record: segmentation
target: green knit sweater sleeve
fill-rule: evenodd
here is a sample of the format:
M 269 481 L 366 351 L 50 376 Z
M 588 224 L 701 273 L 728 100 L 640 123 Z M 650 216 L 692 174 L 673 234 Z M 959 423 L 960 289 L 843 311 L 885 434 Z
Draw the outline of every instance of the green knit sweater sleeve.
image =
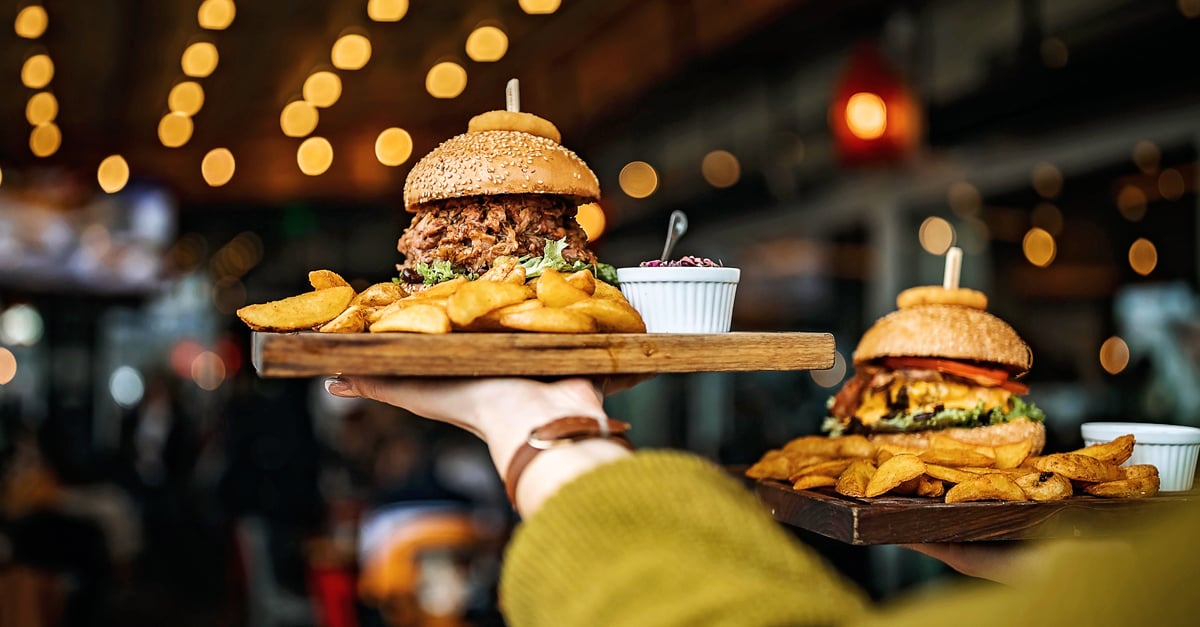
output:
M 546 502 L 538 512 L 518 528 L 508 550 L 501 585 L 501 605 L 511 626 L 642 627 L 689 625 L 826 625 L 852 622 L 863 614 L 866 600 L 817 555 L 784 532 L 750 493 L 721 469 L 696 456 L 664 451 L 642 453 L 601 467 L 574 480 Z

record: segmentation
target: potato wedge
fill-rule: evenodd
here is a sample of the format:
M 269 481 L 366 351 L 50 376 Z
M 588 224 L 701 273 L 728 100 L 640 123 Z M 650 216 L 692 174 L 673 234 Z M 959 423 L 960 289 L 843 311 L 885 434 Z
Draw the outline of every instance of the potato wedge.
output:
M 1131 457 L 1135 442 L 1133 434 L 1125 434 L 1109 442 L 1096 444 L 1073 451 L 1074 454 L 1083 455 L 1108 462 L 1118 466 L 1126 461 Z
M 560 333 L 594 333 L 597 329 L 595 321 L 591 318 L 580 313 L 560 308 L 542 307 L 504 313 L 498 316 L 499 325 L 506 329 L 535 332 Z
M 1158 477 L 1159 473 L 1158 468 L 1151 464 L 1135 464 L 1137 465 L 1124 466 L 1120 467 L 1122 474 L 1122 478 L 1127 479 L 1132 479 L 1144 477 Z
M 858 498 L 864 497 L 872 477 L 877 471 L 875 464 L 869 460 L 854 460 L 839 477 L 834 490 L 843 495 Z
M 788 459 L 778 450 L 769 450 L 759 460 L 744 472 L 746 476 L 753 479 L 768 479 L 785 480 L 791 475 L 791 465 Z
M 333 319 L 320 326 L 317 330 L 323 333 L 359 333 L 364 331 L 366 325 L 365 318 L 365 312 L 363 308 L 356 305 L 350 305 L 343 312 Z
M 530 294 L 528 289 L 523 285 L 515 285 L 500 281 L 477 281 L 465 283 L 454 293 L 447 298 L 446 311 L 455 328 L 463 328 L 490 311 L 525 301 Z
M 1014 480 L 1030 500 L 1041 502 L 1063 500 L 1071 497 L 1073 493 L 1073 487 L 1070 481 L 1061 475 L 1051 472 L 1030 472 Z
M 1135 478 L 1096 483 L 1085 487 L 1084 491 L 1090 495 L 1107 498 L 1144 498 L 1157 494 L 1159 489 L 1159 477 L 1155 475 Z
M 334 287 L 348 286 L 351 284 L 334 271 L 322 269 L 310 271 L 308 275 L 308 279 L 310 284 L 314 290 L 319 290 Z
M 518 258 L 513 256 L 505 255 L 494 258 L 489 269 L 479 276 L 477 280 L 482 281 L 505 281 L 508 276 L 516 267 L 520 266 Z
M 253 330 L 282 332 L 312 329 L 333 319 L 346 309 L 354 295 L 354 290 L 347 285 L 309 292 L 275 301 L 245 306 L 237 310 L 238 317 Z
M 516 313 L 545 307 L 542 303 L 535 299 L 530 299 L 521 302 L 496 309 L 481 316 L 461 330 L 475 332 L 502 332 L 511 330 L 500 324 L 500 317 L 505 314 Z
M 919 454 L 920 458 L 925 462 L 950 467 L 962 467 L 966 466 L 979 467 L 991 466 L 997 461 L 993 458 L 970 448 L 932 448 Z
M 437 284 L 423 290 L 412 293 L 409 298 L 420 299 L 447 298 L 468 282 L 466 277 L 458 276 L 453 279 Z
M 623 333 L 646 333 L 645 323 L 639 313 L 631 306 L 620 301 L 599 299 L 588 297 L 567 305 L 565 309 L 576 311 L 594 319 L 600 332 Z
M 824 436 L 810 435 L 795 438 L 784 444 L 783 451 L 796 455 L 807 455 L 831 458 L 838 456 L 839 445 L 837 439 Z
M 567 283 L 563 275 L 554 269 L 546 269 L 542 274 L 536 285 L 537 298 L 547 307 L 560 308 L 589 297 L 586 292 Z
M 835 486 L 837 482 L 836 478 L 820 475 L 807 475 L 795 480 L 792 486 L 794 490 L 805 490 L 817 487 Z
M 1060 453 L 1041 457 L 1035 466 L 1036 470 L 1059 473 L 1068 479 L 1076 481 L 1096 483 L 1119 480 L 1123 477 L 1118 466 L 1109 462 L 1084 455 L 1072 453 Z
M 987 500 L 1016 501 L 1025 501 L 1029 499 L 1015 481 L 1003 473 L 994 473 L 979 476 L 973 480 L 957 484 L 945 493 L 945 503 L 954 503 Z
M 1030 454 L 1032 450 L 1033 443 L 1031 439 L 1025 439 L 1020 441 L 994 446 L 993 448 L 995 455 L 995 467 L 1002 469 L 1018 468 Z
M 443 334 L 451 332 L 451 323 L 449 317 L 443 308 L 428 304 L 414 304 L 398 309 L 381 318 L 369 327 L 372 333 L 389 332 L 410 332 L 430 334 Z
M 564 277 L 568 284 L 584 292 L 589 296 L 593 296 L 596 288 L 596 280 L 589 269 L 585 269 L 569 274 Z
M 388 305 L 408 295 L 407 289 L 398 283 L 388 282 L 374 284 L 366 288 L 353 299 L 352 304 L 364 307 L 376 307 Z
M 918 496 L 935 498 L 942 497 L 946 490 L 942 481 L 927 475 L 923 475 L 918 478 L 919 483 L 916 490 L 916 495 Z
M 820 475 L 832 477 L 837 477 L 846 469 L 853 460 L 845 458 L 817 462 L 803 465 L 797 468 L 789 477 L 789 481 L 795 481 L 804 476 L 813 475 Z
M 956 468 L 948 467 L 930 463 L 926 463 L 926 474 L 931 477 L 954 484 L 966 482 L 976 478 L 978 474 Z
M 839 457 L 862 458 L 873 458 L 875 455 L 875 446 L 867 437 L 860 435 L 845 435 L 835 439 Z
M 594 291 L 592 296 L 596 298 L 608 300 L 619 300 L 624 302 L 628 302 L 619 288 L 600 280 L 594 281 Z
M 880 464 L 870 481 L 867 487 L 865 496 L 870 497 L 880 496 L 904 482 L 924 474 L 925 470 L 925 463 L 917 456 L 906 454 L 897 454 Z

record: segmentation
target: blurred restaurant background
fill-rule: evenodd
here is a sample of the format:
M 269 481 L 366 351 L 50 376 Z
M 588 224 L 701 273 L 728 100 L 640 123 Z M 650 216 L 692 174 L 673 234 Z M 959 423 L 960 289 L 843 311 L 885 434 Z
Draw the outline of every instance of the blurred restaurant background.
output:
M 0 0 L 0 625 L 500 625 L 494 590 L 504 541 L 516 522 L 483 447 L 472 437 L 379 405 L 329 397 L 318 380 L 260 379 L 249 362 L 250 333 L 233 314 L 238 307 L 306 291 L 308 270 L 331 268 L 360 288 L 396 276 L 396 240 L 409 221 L 400 194 L 411 164 L 483 111 L 503 108 L 506 81 L 520 78 L 522 109 L 550 119 L 601 180 L 601 208 L 579 216 L 601 260 L 623 267 L 659 255 L 671 211 L 685 210 L 692 226 L 675 251 L 741 267 L 733 330 L 826 331 L 836 335 L 838 361 L 828 371 L 665 375 L 608 399 L 611 414 L 632 420 L 639 446 L 683 448 L 736 467 L 798 435 L 819 432 L 826 400 L 849 373 L 856 339 L 909 285 L 940 284 L 945 251 L 963 249 L 962 284 L 988 293 L 991 310 L 1012 324 L 1034 348 L 1030 398 L 1046 411 L 1050 449 L 1077 445 L 1081 421 L 1111 419 L 1200 425 L 1197 154 L 1200 137 L 1200 0 L 741 0 L 105 0 Z M 800 533 L 878 599 L 952 580 L 940 566 L 892 547 L 850 548 Z

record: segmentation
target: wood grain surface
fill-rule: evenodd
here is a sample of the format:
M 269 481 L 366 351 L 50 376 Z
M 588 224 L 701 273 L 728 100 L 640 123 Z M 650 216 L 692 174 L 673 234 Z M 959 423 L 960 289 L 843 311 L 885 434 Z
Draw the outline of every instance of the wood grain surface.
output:
M 831 368 L 834 361 L 834 338 L 828 333 L 786 332 L 738 332 L 719 334 L 556 334 L 534 333 L 456 333 L 437 335 L 398 333 L 356 334 L 255 332 L 252 341 L 252 361 L 260 377 L 301 377 L 343 374 L 413 376 L 493 376 L 502 375 L 549 376 L 744 371 L 787 371 Z
M 1145 499 L 1105 499 L 1088 496 L 1077 496 L 1057 502 L 975 502 L 948 504 L 935 499 L 912 497 L 884 497 L 873 499 L 857 499 L 838 494 L 830 488 L 796 491 L 784 483 L 763 480 L 755 484 L 756 493 L 778 521 L 851 544 L 862 545 L 1040 539 L 1058 537 L 1101 536 L 1146 519 L 1163 515 L 1199 497 L 1196 493 L 1164 493 Z

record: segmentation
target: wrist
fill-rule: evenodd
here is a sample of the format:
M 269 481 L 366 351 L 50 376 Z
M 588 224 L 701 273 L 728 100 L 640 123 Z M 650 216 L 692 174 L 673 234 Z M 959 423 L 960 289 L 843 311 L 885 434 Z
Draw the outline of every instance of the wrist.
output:
M 546 450 L 530 461 L 516 486 L 514 506 L 522 516 L 527 518 L 540 509 L 543 503 L 571 481 L 601 466 L 631 456 L 632 451 L 616 441 L 608 439 L 590 439 L 573 443 L 572 445 Z

